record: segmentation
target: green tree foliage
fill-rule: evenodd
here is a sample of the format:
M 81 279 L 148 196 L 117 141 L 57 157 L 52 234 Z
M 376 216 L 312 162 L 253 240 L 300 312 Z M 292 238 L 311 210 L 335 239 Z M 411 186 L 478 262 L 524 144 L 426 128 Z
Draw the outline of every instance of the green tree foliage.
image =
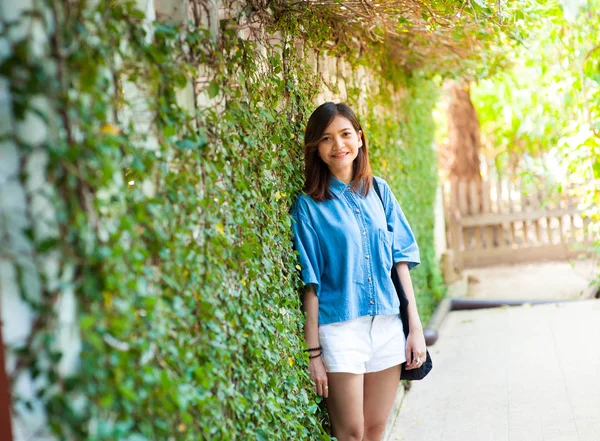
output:
M 517 21 L 522 37 L 518 44 L 508 43 L 503 46 L 507 53 L 507 68 L 477 83 L 472 89 L 472 96 L 479 115 L 483 140 L 487 156 L 493 160 L 500 170 L 507 168 L 536 177 L 560 191 L 564 182 L 578 183 L 578 192 L 587 210 L 587 216 L 596 223 L 591 225 L 594 236 L 600 237 L 600 126 L 600 11 L 600 1 L 590 0 L 586 2 L 569 1 L 559 2 L 524 2 Z
M 535 4 L 521 12 L 527 13 L 520 22 L 526 36 L 518 45 L 513 46 L 507 57 L 509 65 L 506 69 L 474 85 L 472 93 L 486 137 L 487 144 L 501 152 L 520 154 L 527 153 L 534 155 L 548 151 L 557 145 L 564 134 L 564 128 L 576 120 L 589 125 L 586 100 L 593 102 L 596 90 L 593 60 L 594 53 L 590 54 L 586 63 L 584 59 L 599 41 L 597 35 L 597 5 L 589 4 L 571 21 L 566 19 L 562 9 L 552 1 L 544 6 Z M 590 90 L 584 96 L 583 89 L 586 84 Z

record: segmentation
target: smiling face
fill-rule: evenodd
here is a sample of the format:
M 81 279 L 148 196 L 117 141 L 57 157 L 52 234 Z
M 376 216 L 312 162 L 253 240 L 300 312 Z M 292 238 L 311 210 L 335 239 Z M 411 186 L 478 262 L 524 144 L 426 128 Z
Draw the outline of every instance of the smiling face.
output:
M 350 121 L 341 115 L 337 115 L 325 130 L 318 144 L 318 153 L 323 162 L 327 165 L 334 176 L 338 177 L 343 176 L 352 178 L 352 170 L 353 162 L 357 156 L 360 148 L 362 147 L 362 130 L 356 131 Z
M 304 142 L 305 182 L 303 190 L 316 201 L 321 202 L 332 198 L 329 188 L 332 176 L 347 184 L 351 183 L 354 191 L 362 191 L 363 196 L 367 195 L 372 183 L 372 172 L 369 160 L 367 141 L 360 122 L 350 107 L 344 103 L 325 102 L 316 108 L 310 116 L 305 130 Z

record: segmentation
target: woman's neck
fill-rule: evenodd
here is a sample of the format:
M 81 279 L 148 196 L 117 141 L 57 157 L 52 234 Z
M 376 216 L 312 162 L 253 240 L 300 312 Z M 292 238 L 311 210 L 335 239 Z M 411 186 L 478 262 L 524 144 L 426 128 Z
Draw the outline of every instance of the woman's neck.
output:
M 350 169 L 340 170 L 334 171 L 330 170 L 333 176 L 346 184 L 349 184 L 352 180 L 353 176 L 353 172 L 352 168 L 348 168 Z

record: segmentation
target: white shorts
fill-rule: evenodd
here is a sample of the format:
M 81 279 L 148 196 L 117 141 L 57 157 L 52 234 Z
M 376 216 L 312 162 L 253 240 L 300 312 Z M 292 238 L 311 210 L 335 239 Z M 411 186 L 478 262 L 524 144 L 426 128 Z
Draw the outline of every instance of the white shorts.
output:
M 319 337 L 322 348 L 322 357 L 327 372 L 341 372 L 359 374 L 380 371 L 406 362 L 405 349 L 406 342 L 403 330 L 403 326 L 399 315 L 378 315 L 376 316 L 362 316 L 351 320 L 323 325 L 319 325 Z

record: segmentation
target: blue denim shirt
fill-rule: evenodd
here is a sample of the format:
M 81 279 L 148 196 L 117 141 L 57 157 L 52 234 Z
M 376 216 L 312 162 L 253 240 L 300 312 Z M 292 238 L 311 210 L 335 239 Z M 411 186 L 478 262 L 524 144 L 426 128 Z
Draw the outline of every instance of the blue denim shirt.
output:
M 314 201 L 310 196 L 303 194 L 298 197 L 292 210 L 293 221 L 292 225 L 295 249 L 299 252 L 302 279 L 305 284 L 312 284 L 319 299 L 319 325 L 344 321 L 367 315 L 391 315 L 399 313 L 399 302 L 390 275 L 392 265 L 398 262 L 407 262 L 410 270 L 420 263 L 419 251 L 414 236 L 397 200 L 384 179 L 376 177 L 382 195 L 383 205 L 373 187 L 366 197 L 354 192 L 350 186 L 333 177 L 330 181 L 330 190 L 334 199 L 318 202 Z

